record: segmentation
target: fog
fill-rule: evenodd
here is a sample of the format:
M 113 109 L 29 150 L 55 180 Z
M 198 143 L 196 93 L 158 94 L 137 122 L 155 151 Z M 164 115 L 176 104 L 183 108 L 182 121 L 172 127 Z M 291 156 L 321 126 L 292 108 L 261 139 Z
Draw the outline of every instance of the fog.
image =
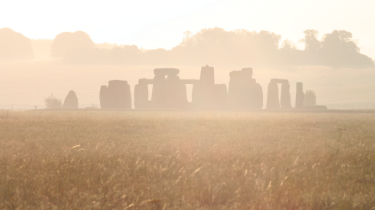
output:
M 346 106 L 371 106 L 375 103 L 373 82 L 375 78 L 374 71 L 374 62 L 369 56 L 362 54 L 358 45 L 351 32 L 342 30 L 336 30 L 324 35 L 320 40 L 318 31 L 312 30 L 306 30 L 300 42 L 304 44 L 304 49 L 297 49 L 296 44 L 290 41 L 282 41 L 281 35 L 267 31 L 250 31 L 244 30 L 226 31 L 220 28 L 203 29 L 197 33 L 185 32 L 185 37 L 180 44 L 169 50 L 161 49 L 143 49 L 136 46 L 95 43 L 91 40 L 90 35 L 82 31 L 60 33 L 52 40 L 40 40 L 30 39 L 19 33 L 4 27 L 0 32 L 0 74 L 0 105 L 4 108 L 18 107 L 19 109 L 36 107 L 44 108 L 43 99 L 52 94 L 63 100 L 70 90 L 74 90 L 79 98 L 80 108 L 88 106 L 92 104 L 99 105 L 99 91 L 101 85 L 107 85 L 109 80 L 119 79 L 128 81 L 132 91 L 139 78 L 153 78 L 153 68 L 172 67 L 180 69 L 180 79 L 199 79 L 199 71 L 202 66 L 209 65 L 215 67 L 215 77 L 216 83 L 229 84 L 229 71 L 238 70 L 245 67 L 252 67 L 254 71 L 254 77 L 262 87 L 266 96 L 268 82 L 273 78 L 288 79 L 291 85 L 292 105 L 294 102 L 296 82 L 303 82 L 306 89 L 311 89 L 316 92 L 318 104 Z M 188 86 L 188 100 L 191 101 L 191 86 Z

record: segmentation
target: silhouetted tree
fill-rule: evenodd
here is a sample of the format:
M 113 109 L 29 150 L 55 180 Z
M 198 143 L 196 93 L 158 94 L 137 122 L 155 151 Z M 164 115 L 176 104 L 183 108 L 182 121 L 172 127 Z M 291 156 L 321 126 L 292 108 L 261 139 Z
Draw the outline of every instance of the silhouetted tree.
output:
M 30 39 L 21 34 L 16 32 L 11 29 L 7 28 L 4 28 L 0 29 L 0 60 L 20 60 L 29 59 L 33 58 L 33 51 Z
M 321 54 L 323 57 L 322 64 L 327 65 L 347 66 L 348 65 L 373 65 L 372 59 L 364 55 L 359 52 L 360 50 L 356 43 L 352 39 L 352 33 L 347 31 L 341 30 L 336 30 L 329 34 L 325 34 L 321 42 L 322 46 L 321 50 Z
M 317 65 L 340 66 L 374 66 L 372 59 L 367 56 L 360 53 L 360 50 L 356 43 L 352 39 L 352 35 L 349 31 L 339 30 L 341 31 L 336 30 L 331 33 L 324 35 L 320 42 L 317 38 L 318 32 L 314 30 L 306 30 L 304 33 L 306 38 L 301 41 L 305 42 L 304 59 L 304 63 L 307 65 Z
M 278 63 L 286 65 L 303 65 L 304 63 L 302 57 L 302 51 L 297 49 L 296 45 L 291 41 L 289 40 L 284 40 L 279 51 L 279 59 Z
M 62 107 L 62 100 L 60 99 L 55 98 L 51 93 L 51 96 L 47 97 L 44 101 L 45 101 L 45 105 L 47 109 L 58 109 Z
M 58 58 L 64 57 L 65 56 L 67 52 L 78 49 L 90 49 L 95 47 L 95 45 L 88 34 L 82 31 L 77 31 L 73 33 L 68 32 L 64 32 L 57 35 L 53 41 L 51 48 L 51 57 Z
M 322 40 L 318 40 L 318 32 L 315 30 L 308 30 L 304 31 L 305 38 L 300 41 L 305 42 L 305 50 L 299 50 L 291 41 L 287 40 L 282 43 L 280 48 L 281 36 L 267 31 L 253 32 L 245 30 L 226 31 L 220 28 L 211 28 L 209 29 L 204 29 L 193 35 L 190 31 L 184 32 L 185 36 L 180 44 L 171 50 L 160 49 L 150 50 L 143 52 L 139 50 L 137 46 L 116 46 L 111 49 L 101 49 L 90 47 L 75 49 L 68 52 L 64 58 L 65 62 L 72 63 L 103 64 L 139 65 L 203 65 L 209 63 L 217 65 L 315 65 L 342 66 L 374 66 L 373 61 L 368 56 L 361 54 L 357 45 L 352 39 L 352 33 L 345 31 L 333 31 L 332 33 L 324 35 Z
M 307 90 L 305 91 L 304 100 L 304 106 L 315 106 L 316 104 L 316 95 L 314 91 L 312 90 Z
M 319 40 L 317 39 L 318 33 L 319 35 L 318 31 L 314 30 L 306 30 L 305 32 L 304 30 L 305 38 L 306 39 L 300 40 L 306 43 L 305 44 L 305 51 L 317 51 L 321 48 L 321 44 Z

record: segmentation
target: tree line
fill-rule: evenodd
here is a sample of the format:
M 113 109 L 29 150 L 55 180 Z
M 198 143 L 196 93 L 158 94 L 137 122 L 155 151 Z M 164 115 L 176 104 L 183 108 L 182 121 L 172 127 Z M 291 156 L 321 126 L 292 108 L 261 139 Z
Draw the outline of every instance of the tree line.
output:
M 317 30 L 304 30 L 304 38 L 300 40 L 306 45 L 303 50 L 297 48 L 293 42 L 286 40 L 281 43 L 281 35 L 266 31 L 254 32 L 244 30 L 226 31 L 220 28 L 211 28 L 202 30 L 195 34 L 185 31 L 185 36 L 181 43 L 170 50 L 161 49 L 143 50 L 134 45 L 117 46 L 110 48 L 100 48 L 93 42 L 88 34 L 82 31 L 59 33 L 52 42 L 50 53 L 51 58 L 61 58 L 66 64 L 88 64 L 93 65 L 98 64 L 121 65 L 202 65 L 208 63 L 218 65 L 302 65 L 347 66 L 374 66 L 374 61 L 369 57 L 360 53 L 360 49 L 353 38 L 352 33 L 344 30 L 336 30 L 326 34 L 319 40 Z M 28 38 L 8 28 L 0 29 L 0 60 L 29 59 L 33 58 L 33 50 Z

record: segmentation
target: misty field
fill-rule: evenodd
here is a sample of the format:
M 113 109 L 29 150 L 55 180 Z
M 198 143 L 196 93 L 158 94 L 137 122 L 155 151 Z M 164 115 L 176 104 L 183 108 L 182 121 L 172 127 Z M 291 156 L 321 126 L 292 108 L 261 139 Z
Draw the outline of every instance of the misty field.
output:
M 300 113 L 204 112 L 127 112 L 105 111 L 51 111 L 9 112 L 1 111 L 0 116 L 0 209 L 354 209 L 370 209 L 375 206 L 375 114 L 333 113 Z

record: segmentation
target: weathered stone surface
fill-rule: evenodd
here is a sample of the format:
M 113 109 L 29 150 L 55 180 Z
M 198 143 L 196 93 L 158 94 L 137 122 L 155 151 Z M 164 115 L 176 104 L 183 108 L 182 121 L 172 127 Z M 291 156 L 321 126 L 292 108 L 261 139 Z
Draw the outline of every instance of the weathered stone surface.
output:
M 192 93 L 192 107 L 195 109 L 200 109 L 200 82 L 199 82 L 195 84 L 193 84 Z
M 215 84 L 214 87 L 213 91 L 214 107 L 217 109 L 224 109 L 228 108 L 227 105 L 227 88 L 225 84 Z
M 119 109 L 130 109 L 131 107 L 131 96 L 130 87 L 127 83 L 127 81 L 119 80 L 113 80 L 108 82 L 109 102 L 109 104 L 110 108 Z
M 214 68 L 207 65 L 201 68 L 200 78 L 201 84 L 203 84 L 205 86 L 213 86 L 215 83 Z
M 165 84 L 166 80 L 165 76 L 161 75 L 156 75 L 154 78 L 152 93 L 151 101 L 153 109 L 154 108 L 164 108 L 165 104 L 164 102 L 165 100 L 165 93 L 166 95 L 165 88 L 166 90 Z
M 179 70 L 167 68 L 154 69 L 155 78 L 151 80 L 141 79 L 135 87 L 135 107 L 145 107 L 143 104 L 147 103 L 146 96 L 146 87 L 149 83 L 153 85 L 151 100 L 149 104 L 149 108 L 185 108 L 190 107 L 198 109 L 221 109 L 225 108 L 246 109 L 261 109 L 263 106 L 263 91 L 261 86 L 252 78 L 253 72 L 253 68 L 244 68 L 239 71 L 234 71 L 230 72 L 230 78 L 228 90 L 225 84 L 215 85 L 215 81 L 214 68 L 207 65 L 201 68 L 200 80 L 188 79 L 180 79 L 178 76 Z M 190 104 L 187 99 L 186 84 L 193 84 L 192 97 L 192 101 Z
M 101 109 L 106 109 L 110 108 L 109 101 L 109 96 L 108 87 L 104 85 L 102 86 L 101 87 L 99 97 L 100 101 L 100 105 Z
M 289 81 L 285 79 L 271 79 L 270 83 L 271 82 L 272 83 L 285 84 L 289 84 Z
M 255 83 L 255 84 L 251 91 L 252 91 L 251 96 L 252 96 L 251 100 L 252 102 L 250 106 L 253 109 L 262 109 L 263 105 L 263 91 L 261 85 L 259 83 Z
M 131 107 L 131 94 L 130 87 L 127 82 L 128 81 L 117 80 L 113 80 L 108 82 L 108 87 L 106 86 L 102 86 L 100 92 L 100 100 L 101 108 L 104 109 L 130 109 Z
M 290 87 L 289 83 L 283 83 L 281 86 L 281 93 L 280 104 L 282 109 L 290 109 L 292 108 L 291 104 Z
M 134 105 L 136 109 L 140 109 L 149 108 L 148 92 L 148 88 L 147 84 L 136 84 L 134 90 Z
M 273 82 L 270 82 L 268 86 L 267 101 L 267 109 L 278 109 L 280 108 L 279 99 L 279 92 L 277 83 Z
M 236 109 L 251 109 L 255 107 L 259 106 L 259 102 L 254 101 L 255 96 L 257 89 L 259 94 L 259 87 L 256 87 L 256 80 L 252 78 L 253 72 L 252 68 L 244 68 L 239 71 L 233 71 L 229 73 L 230 78 L 228 92 L 228 102 L 230 107 Z M 259 95 L 256 96 L 258 96 L 259 99 Z
M 300 109 L 303 108 L 304 96 L 303 87 L 303 83 L 299 82 L 297 83 L 296 84 L 296 94 L 295 107 L 296 109 Z
M 200 76 L 199 95 L 199 105 L 200 109 L 212 109 L 214 105 L 214 86 L 215 82 L 214 73 L 214 68 L 207 65 L 203 67 L 202 66 Z
M 165 84 L 165 95 L 164 108 L 180 109 L 184 109 L 188 107 L 188 103 L 186 89 L 186 85 L 182 82 L 180 80 L 178 76 L 174 75 L 171 75 L 167 77 Z
M 178 76 L 180 70 L 171 68 L 159 68 L 154 70 L 154 79 L 145 79 L 139 80 L 138 84 L 135 88 L 135 104 L 136 108 L 139 107 L 155 108 L 157 109 L 170 108 L 177 109 L 181 108 L 185 108 L 189 106 L 187 99 L 186 86 L 185 84 L 193 84 L 197 83 L 197 80 L 180 80 Z M 151 101 L 146 100 L 146 88 L 148 84 L 152 84 L 152 90 Z M 147 93 L 147 99 L 148 97 L 148 91 Z M 148 104 L 147 106 L 143 104 Z
M 292 108 L 291 105 L 290 88 L 289 81 L 285 79 L 271 79 L 271 80 L 268 87 L 267 104 L 267 109 L 277 109 L 281 108 L 284 109 L 288 109 Z M 281 96 L 279 101 L 279 93 L 278 84 L 281 84 Z
M 244 72 L 242 74 L 243 76 L 248 78 L 252 78 L 253 74 L 253 69 L 251 68 L 242 68 L 242 72 Z
M 72 90 L 70 90 L 64 101 L 63 108 L 66 109 L 78 109 L 78 99 L 75 92 Z
M 120 95 L 119 100 L 120 108 L 123 109 L 130 109 L 132 108 L 132 104 L 131 93 L 130 86 L 127 82 L 127 81 L 122 82 L 124 83 L 120 83 L 119 89 Z
M 139 79 L 138 82 L 138 84 L 143 84 L 141 85 L 145 84 L 143 85 L 153 84 L 154 80 L 152 79 L 148 79 L 142 78 L 144 79 Z

